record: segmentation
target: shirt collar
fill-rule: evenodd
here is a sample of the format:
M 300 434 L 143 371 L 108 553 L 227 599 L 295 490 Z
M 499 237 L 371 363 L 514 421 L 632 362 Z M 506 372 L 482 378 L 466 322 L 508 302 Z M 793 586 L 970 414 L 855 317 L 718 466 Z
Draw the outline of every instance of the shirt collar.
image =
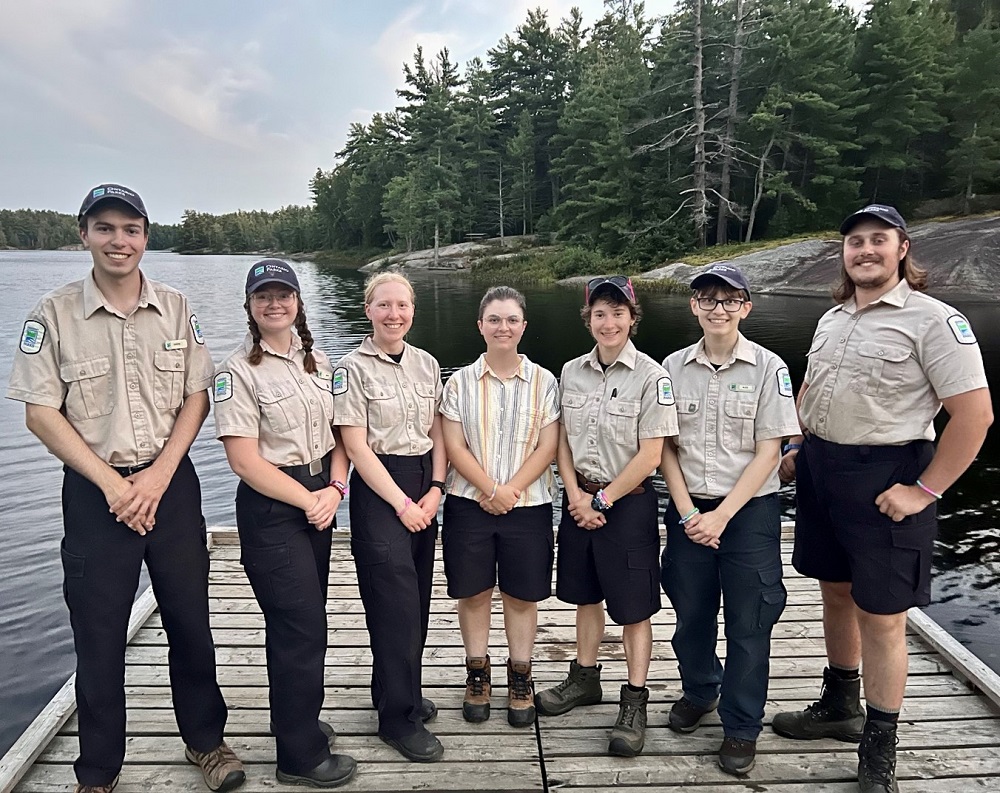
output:
M 125 316 L 109 303 L 97 284 L 92 269 L 83 282 L 83 296 L 84 318 L 89 318 L 99 309 L 103 307 L 108 311 L 118 316 Z M 140 272 L 141 283 L 139 299 L 135 309 L 152 307 L 162 314 L 164 310 L 145 276 Z
M 629 339 L 617 357 L 615 361 L 610 364 L 608 368 L 617 363 L 621 363 L 630 369 L 634 370 L 637 358 L 638 352 L 631 339 Z M 589 354 L 587 360 L 591 367 L 598 371 L 603 371 L 599 357 L 597 344 Z
M 285 355 L 277 352 L 272 348 L 262 339 L 260 345 L 263 351 L 281 358 L 291 358 L 302 349 L 302 344 L 301 340 L 297 334 L 293 332 L 289 353 Z M 254 342 L 251 334 L 248 332 L 245 337 L 244 342 L 245 353 L 249 354 L 253 347 Z
M 501 378 L 490 367 L 486 359 L 485 353 L 482 353 L 475 363 L 476 368 L 475 370 L 476 378 L 481 379 L 488 374 L 500 380 Z M 517 377 L 526 382 L 529 380 L 528 373 L 528 368 L 531 363 L 525 355 L 521 353 L 519 366 L 512 375 Z
M 904 277 L 898 284 L 875 300 L 868 304 L 867 308 L 880 304 L 887 304 L 898 308 L 904 306 L 909 296 L 913 291 L 909 284 Z M 853 314 L 858 311 L 856 299 L 853 295 L 840 308 L 848 314 Z
M 373 336 L 368 334 L 362 342 L 359 348 L 359 352 L 363 354 L 379 358 L 389 363 L 397 364 L 387 353 L 382 350 L 374 343 Z M 409 346 L 404 340 L 404 351 Z
M 729 360 L 722 366 L 730 367 L 737 359 L 754 365 L 757 363 L 756 357 L 753 345 L 742 333 L 738 333 L 737 343 Z M 703 336 L 695 346 L 689 351 L 684 360 L 685 365 L 695 361 L 702 364 L 714 367 L 705 351 L 705 340 Z

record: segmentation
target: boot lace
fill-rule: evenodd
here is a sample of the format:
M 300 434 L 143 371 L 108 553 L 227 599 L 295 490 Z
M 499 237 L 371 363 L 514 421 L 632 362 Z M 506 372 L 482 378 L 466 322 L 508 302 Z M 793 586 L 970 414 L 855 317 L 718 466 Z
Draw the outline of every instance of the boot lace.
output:
M 871 783 L 891 790 L 894 782 L 895 774 L 895 749 L 899 739 L 895 732 L 886 732 L 871 730 L 865 732 L 859 750 L 859 754 L 862 760 L 862 772 Z
M 209 752 L 202 754 L 199 758 L 199 764 L 204 770 L 206 774 L 211 776 L 217 774 L 219 771 L 232 763 L 237 763 L 238 759 L 234 752 L 224 743 L 215 749 Z
M 510 683 L 513 699 L 522 700 L 529 700 L 532 698 L 531 685 L 527 675 L 513 671 L 511 675 Z
M 620 713 L 617 722 L 618 725 L 631 727 L 633 726 L 635 717 L 639 709 L 636 704 L 630 701 L 626 701 L 621 704 Z
M 467 687 L 470 688 L 472 695 L 477 696 L 484 695 L 485 687 L 487 680 L 485 670 L 477 669 L 469 669 L 467 677 Z

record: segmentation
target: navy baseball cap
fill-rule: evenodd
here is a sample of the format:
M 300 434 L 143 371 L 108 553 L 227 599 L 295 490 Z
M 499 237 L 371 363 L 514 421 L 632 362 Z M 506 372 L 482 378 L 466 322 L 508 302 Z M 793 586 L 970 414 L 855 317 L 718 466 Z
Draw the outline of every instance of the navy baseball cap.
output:
M 301 291 L 297 277 L 293 270 L 283 261 L 276 259 L 265 259 L 255 263 L 248 271 L 246 285 L 246 294 L 249 295 L 266 284 L 275 283 L 283 284 L 297 292 Z
M 906 222 L 896 208 L 889 205 L 879 204 L 870 204 L 847 217 L 840 226 L 840 233 L 845 236 L 859 222 L 867 217 L 879 220 L 893 227 L 906 231 Z
M 88 192 L 81 206 L 78 216 L 78 223 L 98 205 L 104 201 L 113 199 L 121 201 L 129 205 L 145 219 L 149 219 L 145 206 L 140 196 L 134 191 L 121 185 L 108 183 L 95 187 Z
M 730 264 L 716 263 L 701 273 L 694 277 L 690 284 L 691 289 L 697 289 L 710 284 L 711 279 L 717 279 L 722 281 L 734 288 L 746 291 L 749 297 L 750 289 L 747 279 L 739 268 Z

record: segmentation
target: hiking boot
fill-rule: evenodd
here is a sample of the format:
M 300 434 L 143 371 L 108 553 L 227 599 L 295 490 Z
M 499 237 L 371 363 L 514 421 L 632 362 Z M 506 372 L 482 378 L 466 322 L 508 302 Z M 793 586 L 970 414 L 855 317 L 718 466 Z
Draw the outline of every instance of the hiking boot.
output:
M 466 658 L 467 677 L 465 694 L 463 702 L 463 716 L 466 721 L 473 723 L 480 723 L 486 721 L 490 716 L 491 673 L 490 660 L 488 655 L 482 658 Z
M 601 665 L 585 668 L 580 666 L 574 659 L 570 664 L 570 670 L 566 679 L 552 688 L 541 691 L 535 695 L 535 706 L 538 714 L 545 716 L 563 715 L 579 705 L 600 704 L 603 696 L 600 680 Z
M 756 741 L 729 737 L 725 737 L 719 751 L 718 760 L 719 767 L 725 772 L 737 776 L 743 776 L 750 772 L 755 764 Z
M 897 724 L 879 721 L 869 721 L 864 725 L 863 736 L 859 747 L 858 782 L 861 793 L 898 793 L 899 789 L 895 777 L 897 734 Z
M 778 735 L 794 739 L 807 740 L 830 738 L 848 742 L 857 742 L 861 740 L 865 721 L 865 713 L 860 703 L 860 677 L 849 681 L 840 680 L 828 667 L 823 674 L 823 684 L 820 699 L 802 711 L 778 713 L 773 719 L 772 728 Z
M 674 703 L 668 715 L 668 727 L 673 731 L 686 734 L 693 732 L 698 728 L 703 717 L 717 709 L 719 702 L 718 698 L 705 707 L 698 706 L 683 696 L 680 700 Z
M 277 780 L 283 784 L 308 786 L 320 788 L 334 788 L 347 783 L 354 777 L 358 765 L 352 756 L 332 754 L 315 767 L 307 771 L 296 774 L 287 773 L 278 768 L 275 775 Z
M 430 763 L 439 761 L 444 753 L 444 749 L 437 737 L 422 727 L 416 732 L 400 738 L 392 738 L 378 732 L 378 737 L 409 760 L 415 762 Z
M 185 747 L 185 757 L 190 763 L 199 766 L 206 784 L 211 790 L 221 793 L 232 790 L 240 786 L 245 780 L 245 775 L 242 763 L 224 740 L 220 745 L 210 752 L 198 752 L 189 746 Z
M 647 706 L 649 695 L 648 687 L 639 692 L 631 691 L 626 684 L 621 686 L 619 713 L 610 737 L 608 753 L 616 756 L 633 757 L 643 751 L 645 732 L 647 721 Z
M 112 793 L 119 781 L 119 776 L 116 776 L 112 782 L 106 785 L 90 785 L 78 783 L 75 788 L 75 793 Z
M 513 727 L 521 727 L 533 725 L 535 718 L 535 712 L 533 686 L 531 671 L 531 662 L 514 662 L 508 658 L 507 667 L 508 695 L 507 713 L 508 723 Z

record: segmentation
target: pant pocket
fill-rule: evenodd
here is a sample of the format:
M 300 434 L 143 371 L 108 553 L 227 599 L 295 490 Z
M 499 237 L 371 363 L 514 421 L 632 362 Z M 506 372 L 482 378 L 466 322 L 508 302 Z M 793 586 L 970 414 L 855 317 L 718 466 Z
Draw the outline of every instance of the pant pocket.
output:
M 787 592 L 781 579 L 783 571 L 779 568 L 760 571 L 761 588 L 756 617 L 754 621 L 756 629 L 769 630 L 776 624 L 783 612 L 787 599 Z
M 292 609 L 304 607 L 307 601 L 305 589 L 300 577 L 296 575 L 291 562 L 290 554 L 287 544 L 263 547 L 241 546 L 241 560 L 256 597 L 262 608 L 270 606 L 279 609 Z
M 934 538 L 936 534 L 936 523 L 922 523 L 924 524 L 896 525 L 890 528 L 891 535 L 890 566 L 886 572 L 889 577 L 889 592 L 897 598 L 914 598 L 914 605 L 923 605 L 919 601 L 924 594 L 929 595 L 931 564 Z

